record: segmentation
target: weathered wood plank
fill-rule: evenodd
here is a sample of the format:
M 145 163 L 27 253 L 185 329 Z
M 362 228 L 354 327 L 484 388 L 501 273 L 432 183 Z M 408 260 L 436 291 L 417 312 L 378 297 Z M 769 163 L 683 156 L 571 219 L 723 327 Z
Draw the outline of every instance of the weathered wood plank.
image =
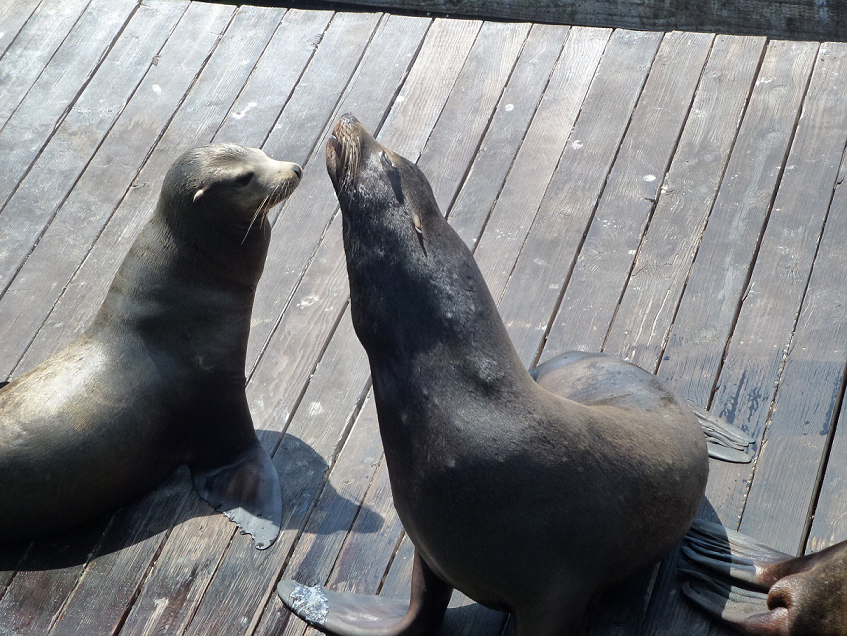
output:
M 755 439 L 761 439 L 793 334 L 832 191 L 834 186 L 847 132 L 841 119 L 842 113 L 832 105 L 837 92 L 840 52 L 834 55 L 823 47 L 819 52 L 789 155 L 741 308 L 714 396 L 712 410 L 729 421 L 744 425 Z M 750 503 L 746 484 L 751 478 L 751 466 L 738 466 L 744 472 L 724 474 L 714 471 L 706 494 L 727 525 L 733 526 Z M 751 523 L 744 531 L 758 536 L 767 542 L 770 531 Z
M 4 153 L 4 170 L 0 171 L 0 202 L 5 203 L 75 100 L 91 79 L 99 63 L 120 33 L 127 21 L 137 8 L 138 0 L 93 0 L 84 12 L 0 131 L 0 146 Z
M 21 102 L 48 62 L 67 36 L 91 0 L 69 0 L 61 3 L 41 2 L 26 19 L 19 32 L 14 37 L 15 46 L 4 53 L 0 61 L 0 85 L 5 88 L 0 94 L 0 126 L 4 125 Z M 5 6 L 19 8 L 23 14 L 12 15 L 6 14 L 4 21 L 8 20 L 9 26 L 3 25 L 5 41 L 5 29 L 13 30 L 26 12 L 28 3 L 9 3 Z M 11 39 L 4 42 L 4 51 L 11 43 Z M 8 194 L 0 196 L 0 202 L 5 202 Z
M 339 100 L 355 71 L 380 18 L 373 14 L 339 14 L 334 17 L 315 54 L 263 146 L 267 153 L 306 165 L 311 154 L 323 137 L 323 133 L 336 109 Z M 247 357 L 248 368 L 255 365 L 307 264 L 315 252 L 328 224 L 328 218 L 313 213 L 296 215 L 288 212 L 293 201 L 288 201 L 276 221 L 265 270 L 277 272 L 279 276 L 261 281 L 255 299 Z M 299 187 L 295 194 L 298 198 L 304 196 Z
M 609 30 L 589 29 L 572 29 L 569 33 L 558 62 L 522 144 L 514 160 L 488 219 L 485 232 L 477 242 L 474 255 L 495 298 L 499 298 L 557 165 L 562 154 L 562 150 L 569 135 L 611 34 Z
M 159 55 L 159 64 L 152 67 L 79 178 L 0 302 L 0 335 L 19 345 L 31 342 L 58 298 L 121 203 L 164 129 L 171 121 L 217 40 L 197 38 L 198 48 L 191 50 L 175 50 L 173 45 L 166 46 Z M 222 78 L 230 77 L 226 72 L 231 61 L 219 55 L 213 72 L 204 77 L 213 79 L 214 83 L 203 82 L 200 90 L 213 89 L 217 99 L 225 98 L 227 84 L 218 84 Z M 186 117 L 175 123 L 191 130 L 202 130 L 202 120 L 189 110 Z M 17 363 L 21 354 L 12 350 L 3 358 L 0 373 L 12 372 L 8 365 Z M 222 30 L 230 16 L 225 12 L 219 17 L 209 11 L 210 28 Z M 184 17 L 190 25 L 197 25 L 199 12 L 195 12 Z M 138 211 L 145 222 L 156 203 L 151 202 L 148 209 Z M 96 311 L 99 303 L 85 312 L 86 317 Z M 214 104 L 206 103 L 208 113 L 214 112 Z M 157 178 L 161 180 L 167 167 L 163 166 Z M 111 278 L 112 272 L 108 270 L 101 275 Z M 239 51 L 224 47 L 233 55 Z M 262 37 L 257 30 L 256 41 Z
M 228 113 L 220 111 L 225 95 L 238 90 L 237 83 L 249 69 L 231 66 L 241 62 L 213 54 L 208 66 L 209 72 L 202 73 L 118 208 L 102 232 L 81 266 L 67 285 L 19 365 L 19 369 L 26 370 L 57 352 L 87 327 L 105 297 L 111 279 L 137 235 L 152 213 L 159 195 L 160 184 L 169 166 L 182 151 L 214 139 L 220 141 L 233 140 L 219 131 L 223 119 L 244 120 L 234 116 L 244 111 L 237 100 Z M 292 91 L 313 50 L 310 42 L 322 34 L 330 18 L 330 13 L 289 11 L 284 16 L 260 60 L 252 71 L 240 94 L 253 93 L 254 80 L 263 81 L 260 71 L 268 66 L 264 59 L 287 59 L 286 69 L 290 74 L 278 74 L 276 87 L 283 91 Z M 248 145 L 260 145 L 278 116 L 278 111 L 263 117 L 250 116 L 248 126 L 239 127 L 239 140 Z M 262 29 L 257 29 L 252 38 L 257 45 L 261 43 Z M 231 44 L 224 42 L 221 51 L 225 54 Z M 247 14 L 248 8 L 243 6 L 236 15 Z M 263 12 L 254 16 L 261 19 Z
M 650 68 L 662 39 L 659 34 L 618 31 L 613 34 L 564 151 L 503 293 L 499 310 L 519 355 L 528 367 L 536 361 L 565 283 L 593 214 Z
M 713 40 L 713 35 L 674 32 L 665 36 L 654 61 L 588 231 L 567 284 L 557 315 L 550 329 L 541 358 L 545 360 L 559 353 L 577 348 L 590 351 L 601 350 L 628 278 L 637 250 L 659 194 L 659 189 L 675 149 Z
M 673 161 L 667 174 L 648 231 L 640 248 L 617 314 L 603 349 L 635 362 L 651 371 L 655 371 L 707 219 L 713 205 L 764 49 L 765 38 L 719 36 L 714 42 L 713 51 L 697 92 Z
M 708 406 L 727 342 L 737 314 L 781 174 L 814 62 L 817 46 L 813 43 L 770 42 L 760 69 L 714 206 L 688 280 L 658 372 L 674 389 L 703 406 Z M 677 560 L 672 557 L 663 563 L 657 586 L 656 598 L 650 609 L 648 623 L 649 634 L 675 635 L 683 631 L 692 635 L 709 633 L 710 620 L 678 595 Z M 712 481 L 719 474 L 739 474 L 739 465 L 713 461 L 711 467 Z M 715 510 L 708 504 L 700 514 L 712 518 Z M 767 413 L 769 403 L 759 406 Z
M 151 3 L 140 7 L 107 58 L 41 154 L 0 215 L 0 287 L 6 288 L 84 170 L 150 67 L 150 62 L 186 9 L 187 3 L 167 1 Z M 4 338 L 0 346 L 3 374 L 7 374 L 20 357 L 19 343 L 10 343 Z
M 442 210 L 447 210 L 461 184 L 461 180 L 477 151 L 479 141 L 490 124 L 492 112 L 499 101 L 529 32 L 529 25 L 485 22 L 454 86 L 447 102 L 417 164 L 426 174 Z M 466 143 L 469 138 L 478 142 L 473 144 Z
M 742 518 L 742 529 L 781 551 L 795 553 L 803 550 L 807 523 L 817 494 L 818 477 L 837 414 L 847 362 L 847 315 L 844 300 L 844 282 L 847 278 L 847 264 L 842 247 L 847 236 L 847 217 L 843 214 L 827 214 L 847 137 L 847 114 L 837 106 L 846 89 L 844 75 L 847 71 L 847 44 L 826 44 L 821 47 L 823 56 L 812 80 L 801 123 L 814 150 L 813 156 L 801 156 L 798 147 L 803 140 L 799 130 L 779 193 L 787 192 L 774 206 L 793 208 L 796 216 L 790 228 L 797 232 L 806 230 L 814 241 L 814 228 L 825 225 L 787 358 Z M 773 260 L 777 276 L 788 276 L 801 282 L 807 269 L 800 255 L 786 250 L 791 247 L 783 235 L 778 244 L 782 256 Z M 803 190 L 791 198 L 790 189 Z M 814 255 L 813 242 L 808 248 L 809 256 Z
M 3 56 L 38 6 L 41 0 L 21 0 L 17 2 L 7 2 L 0 5 L 0 59 Z
M 446 212 L 454 229 L 473 250 L 535 114 L 569 33 L 569 27 L 533 25 L 524 48 L 466 177 L 453 200 L 444 202 Z
M 753 265 L 791 142 L 818 48 L 816 43 L 771 41 L 754 87 L 722 182 L 689 277 L 660 366 L 662 376 L 688 398 L 703 406 L 708 406 L 713 388 Z
M 810 40 L 847 40 L 847 7 L 837 2 L 819 2 L 815 0 L 782 0 L 778 2 L 758 0 L 734 0 L 716 3 L 671 3 L 654 0 L 588 0 L 581 2 L 558 0 L 455 0 L 354 0 L 348 4 L 461 15 L 577 25 L 670 31 L 678 30 L 761 35 Z M 318 4 L 332 2 L 336 7 L 339 3 L 332 0 L 312 0 Z

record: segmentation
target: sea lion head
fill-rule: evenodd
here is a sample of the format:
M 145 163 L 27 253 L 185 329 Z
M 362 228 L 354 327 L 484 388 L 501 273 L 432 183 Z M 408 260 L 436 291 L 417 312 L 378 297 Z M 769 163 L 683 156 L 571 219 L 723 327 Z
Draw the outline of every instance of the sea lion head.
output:
M 382 243 L 378 236 L 387 230 L 391 236 L 383 236 L 387 244 L 407 248 L 426 257 L 428 250 L 426 238 L 430 230 L 444 222 L 430 185 L 424 174 L 415 164 L 380 144 L 355 117 L 348 113 L 342 116 L 335 125 L 326 145 L 327 169 L 345 216 L 345 221 L 357 226 L 360 238 L 372 244 L 375 240 Z
M 436 356 L 447 348 L 463 361 L 463 373 L 469 383 L 495 384 L 504 378 L 503 366 L 512 366 L 531 382 L 512 346 L 483 277 L 468 247 L 441 213 L 428 180 L 418 166 L 379 143 L 354 116 L 347 114 L 338 119 L 326 144 L 326 166 L 341 206 L 344 244 L 351 295 L 351 315 L 356 333 L 371 358 L 396 369 L 416 365 L 417 356 Z
M 303 170 L 295 163 L 271 159 L 262 150 L 229 143 L 223 143 L 195 148 L 184 153 L 172 165 L 165 178 L 160 199 L 160 208 L 171 225 L 186 227 L 213 224 L 216 228 L 246 237 L 251 231 L 267 234 L 265 225 L 268 211 L 290 195 L 299 183 Z

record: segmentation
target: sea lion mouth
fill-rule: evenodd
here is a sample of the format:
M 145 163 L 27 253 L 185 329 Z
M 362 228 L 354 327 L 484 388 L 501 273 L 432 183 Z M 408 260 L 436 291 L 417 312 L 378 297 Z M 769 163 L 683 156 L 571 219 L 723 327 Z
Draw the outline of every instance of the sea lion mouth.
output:
M 365 130 L 360 121 L 351 114 L 347 113 L 341 116 L 334 126 L 327 140 L 326 149 L 326 156 L 327 170 L 337 193 L 344 189 L 349 189 L 357 172 L 361 150 L 361 140 L 362 134 Z

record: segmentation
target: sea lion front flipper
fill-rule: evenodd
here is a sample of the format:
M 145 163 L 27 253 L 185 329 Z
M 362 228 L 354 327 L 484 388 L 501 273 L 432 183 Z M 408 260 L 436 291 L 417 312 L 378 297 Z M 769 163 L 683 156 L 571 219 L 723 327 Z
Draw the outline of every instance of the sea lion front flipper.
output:
M 453 588 L 435 575 L 416 551 L 413 564 L 411 599 L 409 603 L 380 596 L 333 592 L 319 585 L 308 587 L 291 580 L 281 580 L 276 590 L 286 607 L 312 627 L 332 636 L 427 636 L 437 633 L 450 599 Z
M 229 463 L 209 469 L 198 469 L 192 466 L 192 477 L 195 488 L 201 497 L 239 526 L 242 531 L 252 536 L 258 549 L 266 549 L 275 542 L 280 532 L 282 516 L 282 502 L 279 475 L 266 450 L 257 442 L 238 455 Z

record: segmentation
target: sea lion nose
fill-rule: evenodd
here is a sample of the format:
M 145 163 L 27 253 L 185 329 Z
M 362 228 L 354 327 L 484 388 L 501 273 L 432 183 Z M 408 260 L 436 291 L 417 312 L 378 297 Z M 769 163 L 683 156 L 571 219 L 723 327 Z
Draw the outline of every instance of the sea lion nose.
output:
M 292 167 L 292 171 L 294 172 L 298 179 L 302 179 L 302 169 L 299 165 L 295 164 Z

